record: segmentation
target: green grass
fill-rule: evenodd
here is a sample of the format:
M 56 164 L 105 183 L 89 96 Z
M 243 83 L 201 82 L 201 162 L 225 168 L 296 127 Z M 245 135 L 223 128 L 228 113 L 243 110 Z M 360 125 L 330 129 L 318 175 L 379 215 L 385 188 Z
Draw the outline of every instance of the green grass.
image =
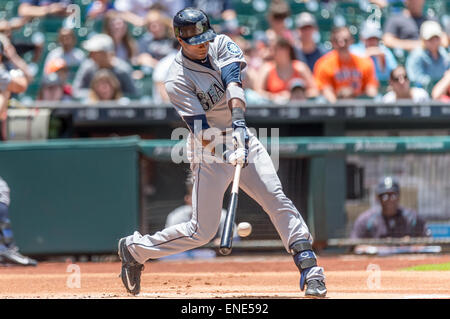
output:
M 409 267 L 403 269 L 401 270 L 412 271 L 450 271 L 450 261 L 449 263 L 437 264 L 430 264 L 420 265 Z

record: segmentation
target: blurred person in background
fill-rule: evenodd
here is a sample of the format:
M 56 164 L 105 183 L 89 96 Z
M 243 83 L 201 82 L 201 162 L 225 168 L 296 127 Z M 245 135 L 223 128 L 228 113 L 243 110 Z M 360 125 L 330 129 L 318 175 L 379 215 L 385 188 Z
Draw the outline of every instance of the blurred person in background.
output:
M 69 81 L 70 71 L 65 60 L 62 58 L 53 58 L 55 59 L 49 60 L 44 69 L 44 74 L 47 75 L 54 73 L 58 74 L 58 78 L 62 85 L 64 93 L 64 97 L 65 96 L 69 98 L 72 98 L 73 94 L 73 90 L 72 86 Z
M 201 10 L 207 14 L 212 21 L 212 23 L 220 21 L 221 32 L 227 34 L 227 35 L 239 33 L 239 23 L 237 19 L 237 14 L 233 7 L 233 0 L 185 0 L 185 7 L 193 7 Z
M 117 100 L 121 98 L 122 94 L 119 81 L 115 75 L 110 70 L 106 69 L 99 69 L 95 74 L 91 82 L 90 86 L 90 90 L 88 98 L 88 102 L 109 101 Z
M 272 0 L 270 4 L 267 19 L 269 23 L 269 27 L 266 31 L 266 36 L 269 42 L 269 45 L 273 44 L 279 36 L 280 37 L 285 38 L 291 45 L 295 45 L 295 38 L 292 30 L 289 29 L 287 25 L 287 19 L 291 16 L 291 12 L 289 4 L 284 0 Z
M 7 183 L 0 177 L 0 264 L 16 265 L 25 266 L 37 266 L 37 261 L 28 257 L 24 256 L 20 253 L 18 248 L 14 241 L 14 239 L 10 217 L 9 207 L 10 205 L 10 189 Z
M 432 21 L 425 21 L 420 28 L 420 35 L 423 43 L 423 47 L 418 48 L 410 53 L 406 61 L 406 68 L 408 76 L 413 84 L 423 87 L 428 91 L 431 91 L 433 85 L 442 78 L 444 74 L 450 67 L 450 57 L 448 53 L 442 45 L 442 41 L 443 31 L 438 22 Z
M 385 176 L 379 183 L 376 188 L 375 192 L 379 206 L 375 206 L 359 215 L 354 224 L 351 233 L 351 238 L 383 238 L 394 237 L 399 238 L 407 236 L 414 237 L 425 237 L 430 236 L 430 232 L 426 225 L 425 221 L 413 210 L 400 206 L 400 187 L 398 182 L 390 176 Z
M 420 33 L 419 31 L 423 22 L 427 20 L 435 20 L 435 18 L 424 15 L 424 10 L 425 0 L 405 0 L 404 3 L 405 7 L 400 14 L 390 14 L 384 25 L 385 26 L 383 40 L 386 46 L 391 49 L 401 49 L 407 51 L 411 51 L 417 48 L 421 47 Z
M 450 19 L 448 19 L 446 25 L 445 24 L 445 29 L 446 37 L 445 37 L 447 40 L 447 45 L 446 47 L 448 52 L 450 53 Z M 441 44 L 444 46 L 445 46 L 445 43 Z
M 242 50 L 247 64 L 246 71 L 242 75 L 242 87 L 244 90 L 245 96 L 247 103 L 255 105 L 267 105 L 271 103 L 269 99 L 262 96 L 256 92 L 256 83 L 261 71 L 262 66 L 267 62 L 273 60 L 273 54 L 267 45 L 260 43 L 260 40 L 247 41 L 242 37 L 234 37 L 233 40 Z
M 102 20 L 105 16 L 106 13 L 114 9 L 114 4 L 112 0 L 95 0 L 90 3 L 86 9 L 86 13 L 87 19 L 94 20 Z
M 374 63 L 376 76 L 379 81 L 388 81 L 391 73 L 398 65 L 396 58 L 390 50 L 381 43 L 383 33 L 380 27 L 374 23 L 366 22 L 360 32 L 360 36 L 361 42 L 350 45 L 350 51 L 354 54 L 364 57 L 371 58 Z
M 42 77 L 39 90 L 37 97 L 37 100 L 44 101 L 71 101 L 72 97 L 68 94 L 65 93 L 64 86 L 64 82 L 57 73 L 49 73 L 51 74 L 46 74 Z
M 316 38 L 318 35 L 318 28 L 316 20 L 314 16 L 307 12 L 304 12 L 297 16 L 296 21 L 296 25 L 298 32 L 298 38 L 296 41 L 295 50 L 297 59 L 307 64 L 311 71 L 313 72 L 316 61 L 327 52 L 325 49 L 319 42 L 318 44 Z
M 3 62 L 4 50 L 2 42 L 0 42 L 0 141 L 7 139 L 6 123 L 7 119 L 7 112 L 8 104 L 11 93 L 22 93 L 26 91 L 29 82 L 22 70 L 18 69 L 14 69 L 8 70 Z
M 298 78 L 295 78 L 290 81 L 289 85 L 290 95 L 289 101 L 292 102 L 296 102 L 303 101 L 307 100 L 307 96 L 306 91 L 307 88 L 305 83 L 302 79 Z
M 447 70 L 441 80 L 437 82 L 433 88 L 432 92 L 432 96 L 433 100 L 435 100 L 445 102 L 450 102 L 450 70 Z
M 123 94 L 128 97 L 134 97 L 138 94 L 131 75 L 133 70 L 127 62 L 115 56 L 114 49 L 114 43 L 110 36 L 103 34 L 97 34 L 82 43 L 84 49 L 89 52 L 89 58 L 82 63 L 76 73 L 73 83 L 73 93 L 75 98 L 80 99 L 87 99 L 90 88 L 90 85 L 96 71 L 103 68 L 108 69 L 116 76 L 120 83 L 120 87 Z
M 170 101 L 168 95 L 166 91 L 164 82 L 169 71 L 169 69 L 175 58 L 181 46 L 177 40 L 173 38 L 173 49 L 171 53 L 170 53 L 159 61 L 157 63 L 152 74 L 153 87 L 152 97 L 153 103 L 157 104 L 162 103 L 169 103 Z
M 353 41 L 353 37 L 347 27 L 334 27 L 332 31 L 330 39 L 334 49 L 321 57 L 316 63 L 314 70 L 314 74 L 317 85 L 321 93 L 327 101 L 334 103 L 339 99 L 349 99 L 364 96 L 374 98 L 378 93 L 378 83 L 375 72 L 375 68 L 372 60 L 368 58 L 363 58 L 351 53 L 349 48 Z
M 318 92 L 313 75 L 306 64 L 295 59 L 295 52 L 293 47 L 286 39 L 279 37 L 273 46 L 273 53 L 274 61 L 266 64 L 262 69 L 256 79 L 255 88 L 256 92 L 262 96 L 277 103 L 285 103 L 289 100 L 290 96 L 289 82 L 295 78 L 300 78 L 306 83 L 306 92 L 308 99 L 317 96 Z
M 24 17 L 35 18 L 40 18 L 48 16 L 65 17 L 71 14 L 71 12 L 67 10 L 68 6 L 74 2 L 70 0 L 20 0 L 20 4 L 18 8 L 18 15 Z
M 32 52 L 32 57 L 31 61 L 35 63 L 39 62 L 43 51 L 44 39 L 38 36 L 31 37 L 30 41 L 22 39 L 13 39 L 11 34 L 15 31 L 19 30 L 23 27 L 30 22 L 31 18 L 27 17 L 15 17 L 8 20 L 4 19 L 0 19 L 0 33 L 2 36 L 2 41 L 5 47 L 8 40 L 14 47 L 18 55 L 22 58 L 27 52 Z
M 136 40 L 129 34 L 128 25 L 123 18 L 114 11 L 110 11 L 105 14 L 103 22 L 103 29 L 104 33 L 109 35 L 113 39 L 115 48 L 115 55 L 119 58 L 126 61 L 133 61 L 137 55 L 138 50 Z
M 120 13 L 121 17 L 126 21 L 136 26 L 142 27 L 146 25 L 147 21 L 147 15 L 149 11 L 154 10 L 160 11 L 163 14 L 172 18 L 177 12 L 185 7 L 185 0 L 114 0 L 114 9 Z
M 86 54 L 81 49 L 77 47 L 77 39 L 73 29 L 64 27 L 59 30 L 58 34 L 58 38 L 59 46 L 49 52 L 46 57 L 44 65 L 44 69 L 48 68 L 49 62 L 58 58 L 61 58 L 65 61 L 68 68 L 78 67 L 86 58 Z
M 376 5 L 380 8 L 384 8 L 387 7 L 392 0 L 370 0 L 370 3 L 372 3 Z
M 173 49 L 173 39 L 174 39 L 171 19 L 166 16 L 159 11 L 155 10 L 150 10 L 147 15 L 146 26 L 148 31 L 142 36 L 138 40 L 139 53 L 137 59 L 137 64 L 147 66 L 153 68 L 155 67 L 159 60 L 171 53 Z
M 22 71 L 26 78 L 29 83 L 33 80 L 33 76 L 28 64 L 27 63 L 17 52 L 15 47 L 9 38 L 1 34 L 0 33 L 1 53 L 0 51 L 1 57 L 1 61 L 5 69 L 10 70 L 14 69 L 18 69 Z
M 390 75 L 390 79 L 389 83 L 391 90 L 383 96 L 382 102 L 387 103 L 392 103 L 399 100 L 411 100 L 416 103 L 425 102 L 429 101 L 430 97 L 427 91 L 422 88 L 412 87 L 411 88 L 410 84 L 405 67 L 399 66 L 392 71 Z

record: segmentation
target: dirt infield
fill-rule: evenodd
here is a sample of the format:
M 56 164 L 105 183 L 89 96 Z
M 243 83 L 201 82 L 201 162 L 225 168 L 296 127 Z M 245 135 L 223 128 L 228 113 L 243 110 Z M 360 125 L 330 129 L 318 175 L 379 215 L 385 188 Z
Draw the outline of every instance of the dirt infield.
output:
M 228 298 L 302 298 L 303 294 L 298 289 L 299 274 L 290 256 L 257 257 L 235 257 L 231 256 L 205 260 L 167 261 L 158 261 L 148 262 L 142 277 L 142 290 L 140 296 L 134 297 L 127 294 L 118 276 L 120 269 L 120 262 L 98 263 L 91 262 L 74 264 L 68 263 L 41 263 L 36 267 L 0 267 L 0 298 Z M 340 256 L 319 256 L 319 262 L 325 271 L 328 290 L 328 298 L 347 299 L 368 298 L 372 299 L 409 298 L 450 298 L 450 271 L 403 271 L 399 269 L 415 265 L 445 263 L 450 262 L 450 255 L 404 255 L 385 257 L 344 255 Z

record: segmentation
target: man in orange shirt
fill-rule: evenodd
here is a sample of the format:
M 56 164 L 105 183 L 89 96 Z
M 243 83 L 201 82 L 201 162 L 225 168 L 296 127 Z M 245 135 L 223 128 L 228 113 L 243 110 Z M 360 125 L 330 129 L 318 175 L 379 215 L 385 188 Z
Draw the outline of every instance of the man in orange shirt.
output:
M 332 30 L 331 39 L 333 50 L 321 57 L 316 63 L 314 70 L 314 76 L 318 87 L 323 95 L 329 102 L 333 103 L 340 99 L 354 98 L 363 95 L 370 97 L 375 97 L 378 93 L 378 82 L 376 78 L 375 69 L 372 60 L 368 58 L 362 58 L 350 53 L 349 47 L 353 41 L 353 37 L 347 27 L 337 27 Z

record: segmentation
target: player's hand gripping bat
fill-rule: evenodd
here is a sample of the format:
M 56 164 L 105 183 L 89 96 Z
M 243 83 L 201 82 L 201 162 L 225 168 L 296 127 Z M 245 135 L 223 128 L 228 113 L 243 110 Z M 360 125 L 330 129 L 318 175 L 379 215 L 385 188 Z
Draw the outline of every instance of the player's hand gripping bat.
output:
M 231 197 L 229 203 L 226 217 L 221 239 L 220 248 L 219 250 L 222 255 L 230 255 L 232 248 L 233 229 L 235 222 L 235 218 L 238 200 L 239 180 L 242 167 L 242 164 L 237 164 L 235 170 L 233 182 L 231 192 Z

